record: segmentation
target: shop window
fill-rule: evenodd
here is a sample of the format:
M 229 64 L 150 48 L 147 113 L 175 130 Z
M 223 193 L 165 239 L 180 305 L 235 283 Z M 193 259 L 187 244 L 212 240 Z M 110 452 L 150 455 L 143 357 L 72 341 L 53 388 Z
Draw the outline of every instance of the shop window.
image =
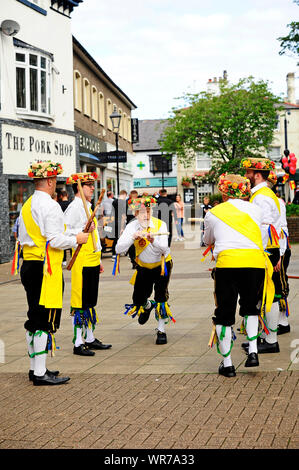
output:
M 16 220 L 20 213 L 22 206 L 29 197 L 33 194 L 34 190 L 34 186 L 31 181 L 9 181 L 9 217 L 10 229 L 11 231 Z
M 106 182 L 107 192 L 110 191 L 112 191 L 115 195 L 116 189 L 116 183 L 115 179 L 111 178 L 107 178 Z
M 51 109 L 51 79 L 52 75 L 51 68 L 51 64 L 52 60 L 44 54 L 31 49 L 29 51 L 18 47 L 15 54 L 16 66 L 16 101 L 17 113 L 29 119 L 44 120 L 50 119 Z
M 74 73 L 74 105 L 75 109 L 81 112 L 82 112 L 82 79 L 81 75 L 79 71 L 75 70 Z
M 104 126 L 105 126 L 105 107 L 104 96 L 102 92 L 100 92 L 99 95 L 99 123 Z
M 89 79 L 84 78 L 83 83 L 83 90 L 84 108 L 84 113 L 86 116 L 90 116 L 91 114 L 91 103 L 90 84 L 88 80 Z

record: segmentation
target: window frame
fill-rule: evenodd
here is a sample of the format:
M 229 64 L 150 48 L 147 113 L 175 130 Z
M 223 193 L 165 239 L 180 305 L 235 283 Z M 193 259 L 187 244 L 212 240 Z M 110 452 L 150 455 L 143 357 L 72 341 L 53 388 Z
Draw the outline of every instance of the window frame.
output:
M 16 86 L 15 100 L 16 114 L 25 119 L 51 122 L 54 120 L 53 115 L 51 112 L 52 100 L 52 64 L 53 60 L 51 55 L 34 48 L 26 48 L 15 46 L 14 49 L 15 56 Z M 25 84 L 23 89 L 25 100 L 25 106 L 18 106 L 19 101 L 18 88 L 18 70 L 24 70 Z M 37 109 L 31 109 L 32 97 L 33 87 L 32 89 L 31 72 L 36 71 L 37 80 L 36 83 L 36 93 Z M 43 111 L 42 88 L 42 75 L 45 74 L 46 83 L 45 102 L 45 111 Z M 37 58 L 37 65 L 30 63 L 31 56 Z M 23 55 L 26 59 L 23 61 L 17 59 L 17 55 Z M 41 64 L 43 58 L 45 61 L 45 68 Z

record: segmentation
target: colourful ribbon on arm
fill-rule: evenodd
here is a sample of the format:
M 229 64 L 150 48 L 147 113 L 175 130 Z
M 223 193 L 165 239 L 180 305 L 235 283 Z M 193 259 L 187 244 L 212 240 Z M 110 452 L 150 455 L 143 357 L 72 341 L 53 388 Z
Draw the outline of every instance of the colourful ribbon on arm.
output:
M 287 249 L 291 249 L 291 247 L 289 243 L 289 238 L 286 232 L 282 229 L 282 237 L 280 238 L 284 238 L 284 236 L 286 237 Z
M 52 271 L 51 266 L 49 254 L 49 246 L 50 242 L 48 241 L 47 240 L 46 245 L 44 261 L 44 272 L 47 276 L 47 274 L 52 275 Z
M 120 265 L 119 267 L 120 261 L 120 255 L 118 254 L 115 259 L 113 268 L 112 273 L 113 276 L 115 276 L 120 273 Z
M 208 256 L 209 251 L 211 251 L 212 256 L 212 260 L 214 260 L 213 251 L 213 245 L 209 245 L 206 250 L 205 250 L 203 254 L 203 259 L 202 257 L 201 262 L 205 261 L 207 254 Z
M 275 228 L 271 223 L 268 228 L 268 233 L 270 240 L 271 245 L 272 243 L 272 237 L 273 237 L 275 244 L 279 246 L 279 237 Z
M 20 264 L 20 260 L 21 246 L 19 241 L 16 241 L 14 255 L 12 262 L 11 273 L 11 275 L 17 275 L 19 272 Z

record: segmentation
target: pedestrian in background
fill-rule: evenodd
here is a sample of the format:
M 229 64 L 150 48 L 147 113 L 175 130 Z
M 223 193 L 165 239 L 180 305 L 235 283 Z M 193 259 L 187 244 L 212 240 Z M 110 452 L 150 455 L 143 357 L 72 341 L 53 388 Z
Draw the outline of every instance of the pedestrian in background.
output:
M 205 196 L 203 200 L 203 204 L 201 205 L 202 213 L 202 219 L 204 219 L 206 215 L 206 214 L 212 207 L 210 204 L 210 198 L 207 196 Z M 204 220 L 202 223 L 201 242 L 201 246 L 205 246 L 204 242 L 203 241 L 205 227 L 204 226 Z
M 182 200 L 180 195 L 178 194 L 176 197 L 176 201 L 174 204 L 176 212 L 176 217 L 175 221 L 178 238 L 176 238 L 176 241 L 183 241 L 184 239 L 183 227 L 184 215 L 184 203 Z

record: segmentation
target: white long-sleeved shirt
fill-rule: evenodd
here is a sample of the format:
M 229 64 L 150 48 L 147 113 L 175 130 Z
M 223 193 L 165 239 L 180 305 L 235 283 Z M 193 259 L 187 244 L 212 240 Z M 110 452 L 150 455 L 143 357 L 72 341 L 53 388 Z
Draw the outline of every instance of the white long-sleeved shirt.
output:
M 168 235 L 155 236 L 153 243 L 149 243 L 147 247 L 140 253 L 139 258 L 141 262 L 148 263 L 155 263 L 160 261 L 163 254 L 166 258 L 170 252 L 168 245 Z M 133 234 L 138 231 L 143 231 L 144 229 L 137 219 L 133 219 L 126 227 L 119 239 L 116 246 L 116 253 L 119 254 L 127 251 L 134 242 Z M 167 232 L 167 226 L 165 222 L 161 221 L 161 226 L 158 232 L 163 233 Z M 150 228 L 154 229 L 154 224 L 151 218 L 150 223 Z
M 84 207 L 83 202 L 81 198 L 76 196 L 73 201 L 69 204 L 64 213 L 64 222 L 66 226 L 66 232 L 65 230 L 66 235 L 71 236 L 75 235 L 79 232 L 83 231 L 86 225 L 88 219 L 87 218 Z M 101 245 L 100 238 L 98 235 L 97 247 L 97 251 L 101 251 Z M 88 211 L 90 211 L 91 206 L 90 202 L 86 201 L 87 205 Z
M 262 194 L 257 194 L 253 200 L 252 203 L 260 207 L 262 211 L 262 235 L 263 245 L 265 249 L 269 240 L 268 228 L 271 223 L 275 228 L 277 232 L 278 236 L 280 236 L 281 228 L 281 221 L 280 214 L 276 205 L 273 199 Z M 267 187 L 267 182 L 262 182 L 251 189 L 252 195 L 257 191 L 263 187 Z M 280 246 L 280 255 L 282 256 L 285 250 L 283 246 Z
M 206 245 L 210 245 L 214 244 L 213 254 L 215 259 L 216 260 L 219 253 L 225 250 L 234 249 L 258 249 L 258 246 L 248 238 L 237 231 L 225 223 L 209 211 L 205 215 L 205 228 L 203 240 Z M 238 199 L 229 199 L 228 202 L 235 206 L 239 210 L 248 214 L 261 229 L 262 223 L 262 213 L 260 208 L 246 201 Z
M 51 247 L 62 250 L 70 248 L 75 248 L 77 245 L 76 240 L 76 236 L 67 236 L 64 232 L 64 221 L 62 209 L 56 201 L 52 199 L 50 195 L 43 191 L 36 190 L 32 196 L 31 211 L 34 222 L 39 226 L 41 233 L 50 243 Z M 19 222 L 19 240 L 22 246 L 26 245 L 31 246 L 35 246 L 34 242 L 28 234 L 22 217 L 22 213 L 21 211 Z

